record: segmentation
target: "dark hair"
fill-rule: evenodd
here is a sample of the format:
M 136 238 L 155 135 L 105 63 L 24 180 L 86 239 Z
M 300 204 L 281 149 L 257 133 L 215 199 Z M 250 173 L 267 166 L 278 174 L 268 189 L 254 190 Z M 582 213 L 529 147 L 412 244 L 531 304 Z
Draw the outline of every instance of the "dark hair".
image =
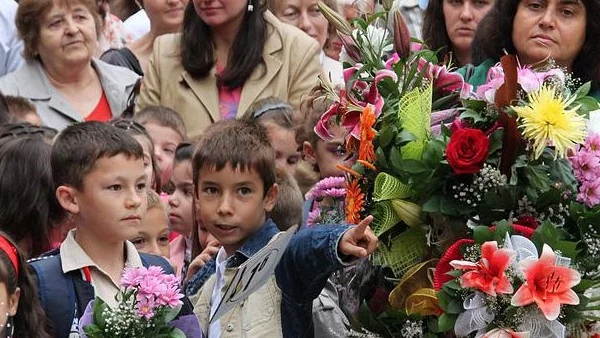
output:
M 7 292 L 9 296 L 15 293 L 17 288 L 21 289 L 17 311 L 13 318 L 13 322 L 16 335 L 21 338 L 51 338 L 50 331 L 50 322 L 47 318 L 39 300 L 37 286 L 34 278 L 32 269 L 27 263 L 22 253 L 12 240 L 4 233 L 0 232 L 0 236 L 4 237 L 15 248 L 16 252 L 18 268 L 18 275 L 15 269 L 7 254 L 4 250 L 0 250 L 0 281 L 6 285 Z
M 23 40 L 24 47 L 23 54 L 26 59 L 31 60 L 35 59 L 39 57 L 37 49 L 40 38 L 40 26 L 44 18 L 56 3 L 60 6 L 68 6 L 73 3 L 82 4 L 90 13 L 95 23 L 97 36 L 100 36 L 103 22 L 97 10 L 97 4 L 95 0 L 20 0 L 16 15 L 15 22 L 20 38 Z
M 130 119 L 124 119 L 118 118 L 111 121 L 110 120 L 110 124 L 119 129 L 123 130 L 127 132 L 133 136 L 143 136 L 148 142 L 149 146 L 150 158 L 153 170 L 154 178 L 154 185 L 152 189 L 160 193 L 161 189 L 160 170 L 156 161 L 154 153 L 154 146 L 151 138 L 144 126 Z
M 208 168 L 212 170 L 221 171 L 228 163 L 233 168 L 241 171 L 254 170 L 260 175 L 264 185 L 264 195 L 276 182 L 275 153 L 271 145 L 265 129 L 255 121 L 243 120 L 228 120 L 217 122 L 207 128 L 197 146 L 192 161 L 195 192 L 197 196 L 200 170 Z
M 32 104 L 29 100 L 25 98 L 20 96 L 16 96 L 6 95 L 5 98 L 8 106 L 9 112 L 15 120 L 19 120 L 24 118 L 28 114 L 33 113 L 37 115 L 37 110 L 34 104 Z
M 111 157 L 121 154 L 138 159 L 143 158 L 143 150 L 141 145 L 127 132 L 105 123 L 93 121 L 73 124 L 69 126 L 58 135 L 52 148 L 51 159 L 52 174 L 55 187 L 64 186 L 71 186 L 79 190 L 83 189 L 83 179 L 92 169 L 97 160 L 104 157 Z
M 295 225 L 301 226 L 302 218 L 302 212 L 304 200 L 302 193 L 295 178 L 289 173 L 281 169 L 277 169 L 276 181 L 279 189 L 276 202 L 273 208 L 269 214 L 269 216 L 281 231 L 284 231 Z
M 230 88 L 242 87 L 257 67 L 264 62 L 262 54 L 267 38 L 267 22 L 263 16 L 265 9 L 259 0 L 251 0 L 255 10 L 245 12 L 243 22 L 229 53 L 227 68 L 218 76 L 218 82 Z M 180 46 L 182 67 L 194 78 L 203 78 L 209 75 L 215 63 L 215 58 L 213 42 L 211 36 L 211 28 L 197 14 L 192 0 L 190 1 L 185 9 Z
M 180 162 L 188 160 L 191 161 L 193 156 L 194 151 L 194 147 L 193 144 L 189 143 L 182 143 L 177 146 L 177 147 L 175 151 L 174 161 L 174 164 L 180 163 Z
M 453 52 L 452 43 L 446 29 L 445 17 L 443 11 L 443 0 L 430 0 L 424 13 L 422 31 L 423 41 L 430 50 L 438 51 L 438 60 L 441 61 L 445 59 Z
M 2 125 L 10 122 L 11 120 L 11 114 L 10 116 L 8 105 L 4 95 L 0 92 L 0 125 Z
M 44 138 L 42 134 L 28 134 L 15 137 L 5 137 L 0 140 L 0 199 L 0 229 L 6 232 L 19 243 L 26 238 L 31 238 L 31 249 L 27 254 L 32 257 L 37 256 L 50 249 L 49 230 L 51 225 L 58 224 L 61 218 L 61 210 L 55 197 L 55 192 L 50 164 L 51 146 Z
M 138 112 L 133 118 L 133 120 L 142 125 L 149 123 L 155 123 L 161 126 L 169 128 L 178 133 L 182 140 L 185 141 L 187 137 L 186 127 L 182 118 L 177 112 L 170 108 L 163 106 L 148 106 Z
M 39 126 L 33 125 L 28 122 L 17 122 L 15 123 L 8 123 L 0 126 L 0 139 L 5 138 L 18 137 L 30 135 L 38 135 L 42 137 L 47 143 L 51 144 L 54 138 L 58 132 L 54 129 L 50 127 L 44 126 Z
M 262 99 L 255 102 L 241 118 L 243 119 L 255 120 L 261 123 L 271 122 L 285 129 L 293 129 L 297 127 L 297 123 L 294 109 L 284 101 L 275 97 L 267 97 L 269 98 Z
M 497 0 L 494 6 L 488 13 L 486 17 L 481 21 L 472 44 L 473 64 L 479 64 L 488 59 L 499 60 L 500 57 L 504 55 L 504 51 L 510 54 L 517 54 L 512 39 L 513 23 L 519 4 L 521 0 Z M 600 82 L 600 63 L 597 62 L 597 54 L 600 49 L 600 21 L 594 19 L 594 14 L 600 12 L 600 3 L 596 0 L 581 0 L 586 9 L 586 40 L 580 52 L 574 61 L 572 68 L 573 75 L 584 82 L 591 81 L 593 88 L 597 88 Z

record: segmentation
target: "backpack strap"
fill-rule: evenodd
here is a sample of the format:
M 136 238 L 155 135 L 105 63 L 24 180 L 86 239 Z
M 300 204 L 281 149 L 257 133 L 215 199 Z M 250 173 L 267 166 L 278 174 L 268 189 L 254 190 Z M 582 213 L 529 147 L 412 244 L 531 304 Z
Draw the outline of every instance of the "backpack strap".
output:
M 60 255 L 54 255 L 37 258 L 29 261 L 30 266 L 34 269 L 38 283 L 39 297 L 46 314 L 51 321 L 54 336 L 60 338 L 69 336 L 69 332 L 73 323 L 77 311 L 76 306 L 77 301 L 76 298 L 75 289 L 71 275 L 63 273 Z

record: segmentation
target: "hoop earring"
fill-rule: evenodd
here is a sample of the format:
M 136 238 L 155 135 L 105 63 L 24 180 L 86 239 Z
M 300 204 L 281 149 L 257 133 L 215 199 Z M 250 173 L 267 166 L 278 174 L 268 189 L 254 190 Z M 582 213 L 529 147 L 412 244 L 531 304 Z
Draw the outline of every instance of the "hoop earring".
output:
M 5 338 L 13 338 L 14 334 L 14 329 L 15 331 L 13 316 L 9 316 L 7 319 L 6 325 L 5 328 Z
M 248 5 L 247 10 L 248 12 L 252 12 L 254 9 L 254 7 L 251 1 L 252 0 L 250 0 Z

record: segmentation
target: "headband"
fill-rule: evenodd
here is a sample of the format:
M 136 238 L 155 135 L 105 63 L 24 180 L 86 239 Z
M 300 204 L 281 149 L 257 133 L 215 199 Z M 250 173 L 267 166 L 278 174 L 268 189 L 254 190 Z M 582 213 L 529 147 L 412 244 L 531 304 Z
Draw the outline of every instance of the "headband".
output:
M 266 104 L 264 105 L 260 108 L 253 112 L 252 117 L 252 119 L 257 119 L 259 118 L 267 112 L 273 110 L 277 109 L 281 109 L 292 110 L 293 108 L 289 105 L 285 103 L 274 103 L 272 104 Z
M 18 279 L 19 268 L 18 259 L 18 252 L 15 246 L 5 237 L 1 235 L 0 236 L 0 249 L 5 252 L 12 264 L 14 268 L 16 277 Z

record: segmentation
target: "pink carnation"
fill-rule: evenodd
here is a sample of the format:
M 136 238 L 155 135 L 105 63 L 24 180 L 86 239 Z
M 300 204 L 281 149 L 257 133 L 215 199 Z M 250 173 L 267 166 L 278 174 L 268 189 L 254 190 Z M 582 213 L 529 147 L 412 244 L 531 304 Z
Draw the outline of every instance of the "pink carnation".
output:
M 147 318 L 145 319 L 150 319 L 154 316 L 154 312 L 155 304 L 153 299 L 144 298 L 136 304 L 136 314 L 140 317 Z
M 594 180 L 600 176 L 600 159 L 597 155 L 592 152 L 585 150 L 580 150 L 573 156 L 570 159 L 571 164 L 572 164 L 575 176 L 582 182 Z
M 167 287 L 163 282 L 161 278 L 158 278 L 154 276 L 146 275 L 144 279 L 142 279 L 139 285 L 138 296 L 144 297 L 153 296 L 157 297 L 166 291 Z
M 585 144 L 585 148 L 590 151 L 596 154 L 596 155 L 600 155 L 600 134 L 594 133 L 589 133 L 586 139 Z
M 125 287 L 137 287 L 145 276 L 147 272 L 146 267 L 141 267 L 139 268 L 126 268 L 121 279 L 121 284 Z
M 174 308 L 182 304 L 182 300 L 179 300 L 185 296 L 178 291 L 180 291 L 178 285 L 169 287 L 163 292 L 159 294 L 156 300 L 157 304 L 161 306 L 168 306 Z

